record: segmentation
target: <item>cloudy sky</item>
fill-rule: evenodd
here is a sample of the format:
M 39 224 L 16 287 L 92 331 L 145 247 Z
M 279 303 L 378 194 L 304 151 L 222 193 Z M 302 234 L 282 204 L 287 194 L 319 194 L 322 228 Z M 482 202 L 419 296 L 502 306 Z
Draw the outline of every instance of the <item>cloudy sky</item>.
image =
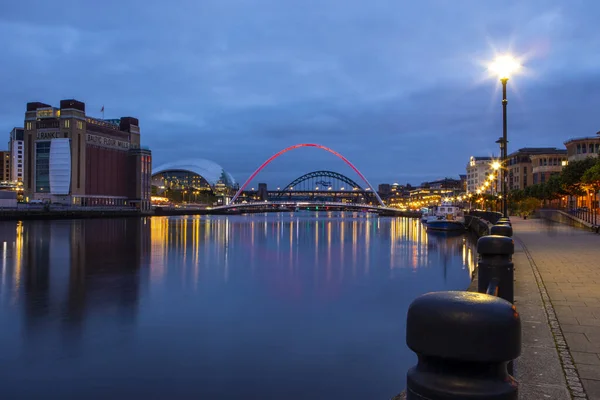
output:
M 293 0 L 175 0 L 169 1 L 115 0 L 92 1 L 71 0 L 39 1 L 8 1 L 0 7 L 0 133 L 22 125 L 26 101 L 42 101 L 56 106 L 62 98 L 75 98 L 85 102 L 88 114 L 98 117 L 104 104 L 106 119 L 130 115 L 139 117 L 144 141 L 154 152 L 154 165 L 186 158 L 207 158 L 220 164 L 242 182 L 268 157 L 291 144 L 314 142 L 331 147 L 351 160 L 374 184 L 397 181 L 414 183 L 463 173 L 469 156 L 498 154 L 495 141 L 501 134 L 501 108 L 497 80 L 489 78 L 484 62 L 507 50 L 524 58 L 525 70 L 509 82 L 509 148 L 529 146 L 560 146 L 569 137 L 592 135 L 600 129 L 600 35 L 596 17 L 600 12 L 600 4 L 585 0 L 556 1 L 548 0 L 509 1 Z M 327 168 L 356 178 L 350 169 L 332 155 L 316 149 L 299 149 L 275 160 L 256 180 L 282 186 L 303 173 Z

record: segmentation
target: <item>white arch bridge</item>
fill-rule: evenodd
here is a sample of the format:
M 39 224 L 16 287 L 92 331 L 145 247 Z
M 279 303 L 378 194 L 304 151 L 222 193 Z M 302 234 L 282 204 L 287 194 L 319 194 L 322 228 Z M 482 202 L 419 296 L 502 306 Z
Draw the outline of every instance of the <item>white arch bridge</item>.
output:
M 216 214 L 225 214 L 249 212 L 261 212 L 288 211 L 312 209 L 317 210 L 319 206 L 325 210 L 347 210 L 368 212 L 372 212 L 384 215 L 395 215 L 418 216 L 418 213 L 404 211 L 386 206 L 375 189 L 361 172 L 347 159 L 339 153 L 325 146 L 312 143 L 303 143 L 287 147 L 269 158 L 249 177 L 232 198 L 229 204 L 212 208 L 210 212 Z M 251 202 L 237 202 L 240 196 L 251 181 L 268 165 L 278 157 L 289 151 L 305 147 L 310 147 L 324 150 L 334 155 L 346 163 L 361 179 L 376 198 L 377 205 L 355 203 L 335 202 L 325 201 L 316 199 L 312 201 L 294 201 L 282 199 Z

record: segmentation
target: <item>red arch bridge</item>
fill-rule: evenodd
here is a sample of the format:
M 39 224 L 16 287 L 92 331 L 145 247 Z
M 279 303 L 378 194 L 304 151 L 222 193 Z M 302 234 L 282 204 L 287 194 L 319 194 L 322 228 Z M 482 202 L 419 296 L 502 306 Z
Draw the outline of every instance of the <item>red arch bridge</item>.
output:
M 311 143 L 304 143 L 288 147 L 280 151 L 269 158 L 255 170 L 239 189 L 227 205 L 219 206 L 212 209 L 216 213 L 264 211 L 304 209 L 317 210 L 356 210 L 386 214 L 404 214 L 398 209 L 386 207 L 376 190 L 359 170 L 347 159 L 339 153 L 325 146 Z M 298 182 L 306 179 L 312 174 L 336 174 L 338 179 L 350 179 L 342 175 L 327 171 L 318 171 L 304 175 L 287 186 L 280 194 L 280 198 L 250 202 L 242 202 L 240 197 L 251 181 L 267 166 L 277 158 L 288 152 L 303 147 L 312 147 L 324 150 L 336 156 L 346 163 L 361 179 L 366 186 L 365 191 L 353 181 L 348 182 L 352 187 L 348 190 L 359 190 L 369 195 L 363 197 L 364 201 L 375 196 L 375 205 L 364 203 L 349 203 L 338 201 L 325 201 L 320 199 L 297 201 L 291 200 L 291 197 L 284 195 L 286 190 L 293 186 L 294 182 Z

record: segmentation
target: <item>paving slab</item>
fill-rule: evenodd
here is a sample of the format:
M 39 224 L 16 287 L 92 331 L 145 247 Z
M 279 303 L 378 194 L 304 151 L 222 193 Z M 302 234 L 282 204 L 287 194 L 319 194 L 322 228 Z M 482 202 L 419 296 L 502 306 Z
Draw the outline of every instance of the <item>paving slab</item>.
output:
M 519 218 L 511 218 L 515 238 L 515 303 L 523 321 L 523 353 L 517 362 L 520 368 L 515 368 L 515 376 L 521 383 L 520 399 L 581 399 L 600 400 L 600 236 L 584 230 L 544 220 L 523 220 Z M 531 289 L 532 277 L 538 288 L 537 292 Z

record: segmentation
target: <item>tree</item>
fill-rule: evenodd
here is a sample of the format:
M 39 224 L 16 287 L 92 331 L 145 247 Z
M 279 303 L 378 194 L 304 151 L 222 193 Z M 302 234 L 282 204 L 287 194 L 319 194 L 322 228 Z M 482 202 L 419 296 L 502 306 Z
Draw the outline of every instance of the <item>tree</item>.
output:
M 540 201 L 537 199 L 532 197 L 528 197 L 519 202 L 519 212 L 521 216 L 526 217 L 530 215 L 540 206 Z
M 544 191 L 546 199 L 551 200 L 557 199 L 561 197 L 566 194 L 563 187 L 563 180 L 561 174 L 554 174 L 549 177 L 548 181 L 544 184 Z
M 583 160 L 570 162 L 567 166 L 564 167 L 561 173 L 561 179 L 565 190 L 568 194 L 577 196 L 585 194 L 585 184 L 582 179 L 585 172 L 593 167 L 597 164 L 598 158 L 590 157 Z
M 596 192 L 600 190 L 600 161 L 597 161 L 595 164 L 585 171 L 582 177 L 583 183 L 587 185 Z

